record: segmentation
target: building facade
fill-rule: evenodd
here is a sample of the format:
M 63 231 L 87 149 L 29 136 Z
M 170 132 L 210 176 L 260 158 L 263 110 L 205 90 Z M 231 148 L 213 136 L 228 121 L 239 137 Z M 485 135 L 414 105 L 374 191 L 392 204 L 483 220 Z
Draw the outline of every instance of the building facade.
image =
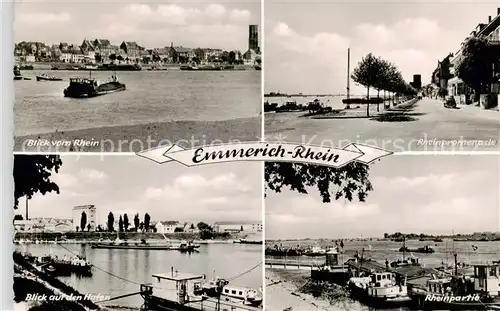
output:
M 182 224 L 178 221 L 159 221 L 155 224 L 156 232 L 159 233 L 166 233 L 183 232 L 184 228 L 184 224 Z
M 219 232 L 240 232 L 253 233 L 262 232 L 262 223 L 257 221 L 219 221 L 221 222 L 216 222 L 213 226 L 214 231 Z
M 73 226 L 73 230 L 77 231 L 77 226 L 79 229 L 84 229 L 80 228 L 81 221 L 82 215 L 84 212 L 86 215 L 86 220 L 87 218 L 86 224 L 91 226 L 89 231 L 95 231 L 96 229 L 96 209 L 95 205 L 85 205 L 81 206 L 75 206 L 73 209 L 72 218 Z M 88 228 L 84 228 L 86 231 L 87 229 Z
M 253 50 L 257 53 L 260 54 L 259 40 L 259 36 L 258 25 L 249 25 L 249 29 L 248 48 L 249 50 Z

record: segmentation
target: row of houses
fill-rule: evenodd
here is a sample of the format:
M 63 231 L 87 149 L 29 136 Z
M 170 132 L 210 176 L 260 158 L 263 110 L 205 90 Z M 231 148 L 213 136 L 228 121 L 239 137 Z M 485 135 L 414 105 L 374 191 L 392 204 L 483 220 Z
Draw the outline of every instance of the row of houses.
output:
M 15 231 L 28 232 L 58 232 L 62 233 L 74 231 L 81 231 L 80 224 L 80 218 L 69 219 L 47 218 L 39 217 L 41 218 L 32 218 L 28 220 L 14 220 L 14 227 Z M 173 233 L 178 232 L 199 233 L 197 223 L 191 222 L 169 221 L 152 221 L 150 227 L 149 231 L 154 231 L 158 233 Z M 244 221 L 234 221 L 230 222 L 215 222 L 211 227 L 216 232 L 238 232 L 253 233 L 262 232 L 262 223 L 258 222 Z M 84 231 L 94 231 L 98 230 L 94 221 L 90 221 Z M 116 219 L 113 226 L 116 231 L 119 227 L 119 223 Z M 104 224 L 100 228 L 107 228 Z M 81 215 L 76 212 L 75 215 Z M 131 223 L 129 227 L 134 226 Z
M 78 64 L 83 63 L 93 64 L 98 63 L 110 63 L 116 61 L 124 61 L 132 63 L 186 63 L 192 61 L 205 62 L 214 61 L 224 56 L 233 58 L 234 61 L 241 61 L 245 56 L 249 60 L 255 59 L 257 56 L 254 51 L 250 51 L 242 55 L 240 51 L 223 51 L 222 49 L 204 48 L 190 48 L 171 45 L 166 47 L 147 49 L 141 46 L 137 42 L 124 41 L 119 45 L 114 45 L 107 39 L 96 39 L 92 40 L 84 39 L 81 45 L 74 44 L 70 44 L 63 42 L 57 45 L 48 46 L 40 42 L 21 42 L 15 45 L 14 54 L 16 61 L 21 62 L 50 61 L 59 61 L 67 63 L 74 63 Z
M 457 68 L 464 56 L 464 49 L 468 40 L 472 38 L 486 38 L 492 46 L 500 46 L 500 8 L 497 8 L 496 17 L 489 16 L 486 22 L 479 23 L 463 41 L 458 49 L 455 53 L 451 53 L 441 61 L 438 62 L 437 68 L 433 71 L 432 82 L 442 90 L 446 90 L 448 95 L 454 97 L 457 103 L 462 104 L 470 104 L 470 95 L 472 91 L 457 75 Z M 498 83 L 493 83 L 490 87 L 489 93 L 499 94 Z M 479 97 L 480 105 L 485 108 L 489 106 L 485 101 L 487 97 L 484 94 Z M 500 74 L 500 67 L 492 65 L 492 75 L 496 75 Z

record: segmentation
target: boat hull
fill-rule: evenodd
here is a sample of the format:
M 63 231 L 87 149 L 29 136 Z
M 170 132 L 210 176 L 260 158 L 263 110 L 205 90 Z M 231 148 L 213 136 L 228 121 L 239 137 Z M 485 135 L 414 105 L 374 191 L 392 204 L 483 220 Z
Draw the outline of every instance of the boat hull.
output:
M 398 308 L 402 307 L 407 306 L 411 303 L 411 298 L 406 295 L 403 295 L 399 297 L 375 297 L 369 294 L 368 289 L 357 286 L 353 283 L 349 283 L 349 287 L 350 293 L 352 298 L 372 308 L 381 309 Z
M 487 301 L 475 302 L 452 302 L 454 303 L 446 302 L 430 301 L 426 301 L 426 295 L 422 294 L 412 295 L 412 301 L 416 308 L 420 310 L 500 310 L 500 299 L 491 300 Z
M 62 78 L 48 77 L 36 76 L 37 81 L 63 81 L 63 79 Z
M 127 249 L 148 250 L 176 250 L 186 252 L 190 252 L 194 251 L 195 247 L 184 248 L 178 247 L 174 247 L 166 245 L 123 245 L 101 244 L 93 244 L 92 243 L 91 248 L 100 249 Z
M 72 89 L 68 87 L 64 91 L 64 96 L 72 98 L 88 98 L 100 96 L 112 93 L 126 90 L 126 85 L 116 82 L 111 82 L 101 85 L 94 89 Z

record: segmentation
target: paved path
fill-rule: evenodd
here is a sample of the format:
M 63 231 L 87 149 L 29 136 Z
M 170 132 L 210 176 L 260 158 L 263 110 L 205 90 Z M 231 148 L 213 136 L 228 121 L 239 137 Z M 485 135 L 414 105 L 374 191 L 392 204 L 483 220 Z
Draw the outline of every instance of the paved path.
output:
M 363 143 L 398 152 L 403 151 L 496 151 L 500 150 L 498 143 L 500 131 L 500 111 L 484 110 L 478 107 L 468 106 L 459 106 L 459 109 L 445 109 L 441 101 L 425 98 L 415 104 L 413 108 L 403 113 L 391 112 L 399 118 L 406 121 L 380 121 L 380 117 L 370 118 L 338 119 L 313 119 L 300 117 L 301 113 L 281 113 L 265 115 L 265 132 L 269 141 L 281 141 L 305 143 L 328 146 L 344 146 L 352 142 Z

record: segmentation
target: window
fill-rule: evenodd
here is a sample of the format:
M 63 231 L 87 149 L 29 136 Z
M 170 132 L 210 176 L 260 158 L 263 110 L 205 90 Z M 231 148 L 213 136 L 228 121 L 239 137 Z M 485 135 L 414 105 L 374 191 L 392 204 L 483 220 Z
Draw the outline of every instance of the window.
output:
M 242 291 L 239 291 L 238 295 L 241 295 L 239 296 L 243 295 L 243 292 Z
M 229 290 L 227 289 L 225 289 L 225 293 L 229 293 Z
M 234 294 L 232 295 L 236 294 L 236 290 L 232 290 L 231 294 Z
M 496 267 L 490 267 L 489 270 L 489 276 L 496 276 Z

